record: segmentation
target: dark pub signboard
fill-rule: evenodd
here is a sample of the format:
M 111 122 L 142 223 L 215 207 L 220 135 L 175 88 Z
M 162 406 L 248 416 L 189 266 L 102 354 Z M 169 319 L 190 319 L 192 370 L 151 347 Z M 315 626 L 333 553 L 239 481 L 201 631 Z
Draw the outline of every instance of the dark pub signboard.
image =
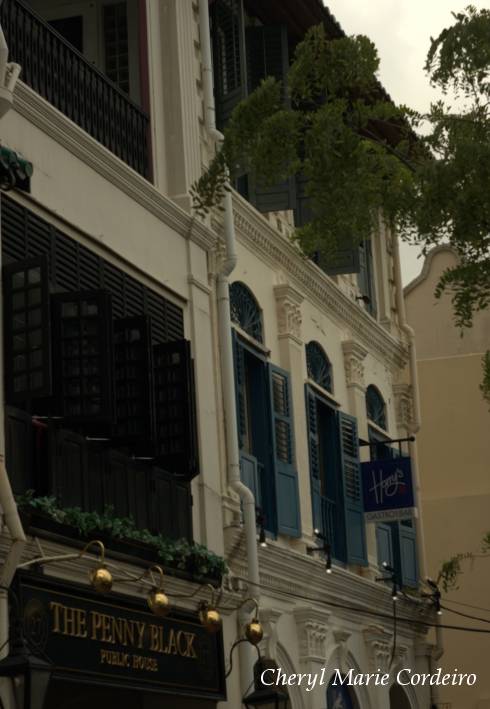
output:
M 164 618 L 158 618 L 141 604 L 112 593 L 102 597 L 82 587 L 30 577 L 20 578 L 20 594 L 22 609 L 24 635 L 30 650 L 52 663 L 55 676 L 75 679 L 76 675 L 82 681 L 137 689 L 220 699 L 225 698 L 225 691 L 222 634 L 209 635 L 200 623 L 196 614 L 174 611 Z

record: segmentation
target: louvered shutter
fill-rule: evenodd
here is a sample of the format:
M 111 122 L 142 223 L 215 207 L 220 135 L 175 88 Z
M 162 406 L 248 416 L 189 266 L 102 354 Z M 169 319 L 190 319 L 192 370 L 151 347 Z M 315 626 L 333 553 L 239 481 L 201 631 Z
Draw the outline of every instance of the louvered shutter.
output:
M 234 108 L 246 95 L 246 80 L 242 0 L 215 0 L 211 7 L 214 79 L 216 111 L 216 122 L 219 129 L 224 127 Z
M 253 494 L 258 507 L 262 507 L 260 485 L 258 471 L 257 459 L 253 456 L 242 452 L 240 455 L 240 473 L 242 482 L 250 489 Z
M 347 562 L 355 564 L 367 564 L 364 516 L 360 475 L 359 444 L 358 437 L 357 422 L 355 418 L 340 411 L 338 415 L 339 429 L 339 437 L 343 486 L 344 515 L 346 532 L 347 552 Z
M 53 322 L 53 354 L 55 378 L 55 391 L 59 410 L 65 418 L 71 421 L 89 424 L 96 423 L 113 423 L 113 395 L 112 322 L 111 299 L 106 291 L 84 291 L 75 293 L 62 293 L 52 296 Z
M 36 487 L 33 466 L 33 426 L 31 416 L 22 411 L 6 406 L 5 411 L 5 445 L 6 465 L 13 492 L 18 495 Z
M 63 507 L 85 507 L 86 493 L 85 487 L 87 478 L 87 443 L 84 437 L 71 431 L 63 430 L 57 430 L 52 426 L 50 433 L 50 491 L 55 494 L 59 504 Z
M 416 539 L 416 531 L 411 520 L 407 520 L 396 523 L 395 534 L 398 538 L 399 558 L 399 566 L 402 585 L 412 587 L 418 587 L 418 581 L 417 546 Z
M 149 476 L 150 504 L 149 511 L 150 515 L 149 522 L 149 529 L 155 533 L 160 533 L 171 538 L 177 539 L 182 538 L 192 539 L 192 500 L 190 482 L 176 479 L 173 475 L 159 468 L 153 468 Z
M 133 452 L 147 454 L 151 450 L 154 433 L 151 346 L 151 330 L 149 317 L 142 315 L 115 320 L 114 325 L 115 396 L 116 412 L 115 437 L 131 447 Z
M 50 395 L 52 390 L 51 369 L 50 309 L 47 259 L 41 256 L 11 263 L 4 267 L 3 279 L 4 301 L 4 322 L 6 397 L 8 403 L 27 402 L 34 398 L 46 397 Z
M 370 240 L 365 240 L 358 246 L 359 262 L 358 285 L 361 294 L 369 297 L 369 303 L 366 303 L 366 309 L 375 317 L 377 310 L 373 259 L 372 256 L 372 246 Z
M 180 340 L 156 345 L 154 349 L 154 375 L 156 422 L 156 454 L 160 464 L 170 472 L 176 473 L 190 478 L 199 474 L 199 467 L 197 443 L 196 411 L 192 361 L 189 340 Z
M 247 82 L 248 92 L 255 90 L 266 77 L 271 76 L 282 82 L 284 99 L 286 102 L 286 83 L 289 64 L 288 53 L 288 38 L 286 26 L 261 26 L 246 28 Z M 247 198 L 262 213 L 294 209 L 296 204 L 295 178 L 293 176 L 277 184 L 265 187 L 248 175 L 247 190 Z
M 386 562 L 394 568 L 395 562 L 393 551 L 392 526 L 389 524 L 377 523 L 376 528 L 377 556 L 379 566 L 382 567 L 383 563 Z
M 321 486 L 320 479 L 320 461 L 319 440 L 317 406 L 317 400 L 314 393 L 309 385 L 305 385 L 306 406 L 309 450 L 310 478 L 313 519 L 313 528 L 318 530 L 325 535 L 324 523 L 322 511 Z
M 236 332 L 232 330 L 234 361 L 235 387 L 239 447 L 242 448 L 244 444 L 244 438 L 247 433 L 247 414 L 246 410 L 245 381 L 245 356 L 244 349 L 240 342 Z
M 294 450 L 293 417 L 289 378 L 289 374 L 283 370 L 273 365 L 268 365 L 270 386 L 272 443 L 275 475 L 277 526 L 278 532 L 298 538 L 301 534 L 300 511 L 297 471 L 295 467 Z

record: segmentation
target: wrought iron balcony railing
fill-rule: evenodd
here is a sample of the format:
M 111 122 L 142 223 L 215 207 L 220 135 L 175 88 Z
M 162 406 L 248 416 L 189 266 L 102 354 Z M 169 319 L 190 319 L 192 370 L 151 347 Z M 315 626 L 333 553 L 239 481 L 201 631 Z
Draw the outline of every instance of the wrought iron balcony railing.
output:
M 21 0 L 3 0 L 0 9 L 0 20 L 9 48 L 9 59 L 22 65 L 21 79 L 29 86 L 89 134 L 140 174 L 147 177 L 149 172 L 148 151 L 149 116 L 68 42 Z

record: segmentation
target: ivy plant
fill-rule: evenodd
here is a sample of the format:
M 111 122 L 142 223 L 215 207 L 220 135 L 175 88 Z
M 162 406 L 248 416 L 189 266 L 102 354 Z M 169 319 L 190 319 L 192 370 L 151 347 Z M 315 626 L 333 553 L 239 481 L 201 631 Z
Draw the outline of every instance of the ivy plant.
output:
M 154 534 L 148 530 L 138 528 L 131 517 L 116 517 L 113 507 L 106 507 L 103 513 L 82 510 L 78 507 L 60 508 L 55 497 L 36 496 L 32 490 L 17 497 L 17 504 L 21 510 L 37 512 L 58 523 L 70 526 L 85 538 L 98 534 L 102 534 L 110 539 L 144 544 L 153 549 L 162 564 L 168 568 L 189 572 L 197 579 L 209 579 L 219 583 L 228 570 L 223 558 L 211 552 L 204 546 L 184 539 L 172 540 L 160 534 Z

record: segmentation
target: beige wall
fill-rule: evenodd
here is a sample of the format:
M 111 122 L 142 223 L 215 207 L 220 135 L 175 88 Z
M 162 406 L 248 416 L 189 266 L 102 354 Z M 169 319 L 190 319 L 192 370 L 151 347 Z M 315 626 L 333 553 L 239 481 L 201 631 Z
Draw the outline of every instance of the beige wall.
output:
M 475 318 L 474 327 L 462 337 L 454 325 L 451 299 L 446 296 L 436 302 L 434 289 L 443 271 L 457 262 L 454 254 L 446 248 L 438 248 L 428 255 L 421 277 L 406 288 L 407 317 L 416 334 L 422 425 L 418 442 L 425 535 L 430 575 L 436 577 L 443 561 L 458 553 L 480 552 L 483 534 L 490 530 L 490 411 L 479 390 L 482 375 L 481 360 L 483 351 L 490 348 L 490 313 L 483 313 Z M 488 674 L 488 657 L 490 642 L 487 635 L 447 631 L 444 635 L 444 655 L 438 664 L 450 671 L 457 667 L 459 671 L 476 673 L 478 677 L 475 687 L 439 687 L 440 701 L 453 709 L 480 709 L 490 706 L 490 680 Z M 489 609 L 490 565 L 486 558 L 477 558 L 471 562 L 463 562 L 464 573 L 458 580 L 458 589 L 443 595 L 452 608 L 472 615 L 488 617 L 488 613 L 462 604 Z M 443 623 L 483 627 L 484 623 L 472 621 L 445 611 Z

